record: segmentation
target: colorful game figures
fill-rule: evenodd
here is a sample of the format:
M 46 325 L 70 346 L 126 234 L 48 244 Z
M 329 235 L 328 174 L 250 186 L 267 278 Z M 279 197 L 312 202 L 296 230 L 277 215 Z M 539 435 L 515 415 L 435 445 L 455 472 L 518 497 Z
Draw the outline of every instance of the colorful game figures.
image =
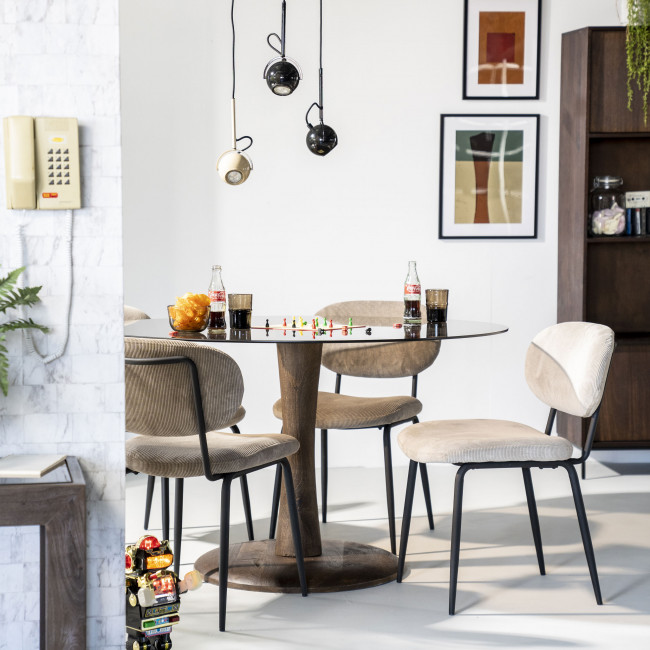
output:
M 198 571 L 190 571 L 180 582 L 175 572 L 166 570 L 173 564 L 173 555 L 168 541 L 160 542 L 155 536 L 142 536 L 135 545 L 127 545 L 125 553 L 126 592 L 126 650 L 169 650 L 173 647 L 170 636 L 173 626 L 179 622 L 180 594 L 201 587 L 202 577 Z

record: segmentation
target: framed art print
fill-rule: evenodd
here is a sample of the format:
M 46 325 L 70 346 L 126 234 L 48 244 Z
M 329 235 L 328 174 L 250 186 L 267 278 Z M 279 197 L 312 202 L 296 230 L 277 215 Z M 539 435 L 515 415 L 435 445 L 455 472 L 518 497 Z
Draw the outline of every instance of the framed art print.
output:
M 539 99 L 539 70 L 540 50 L 541 0 L 465 0 L 463 94 L 463 99 Z
M 439 238 L 535 238 L 537 234 L 537 204 L 539 125 L 539 115 L 441 115 L 440 207 L 439 220 Z

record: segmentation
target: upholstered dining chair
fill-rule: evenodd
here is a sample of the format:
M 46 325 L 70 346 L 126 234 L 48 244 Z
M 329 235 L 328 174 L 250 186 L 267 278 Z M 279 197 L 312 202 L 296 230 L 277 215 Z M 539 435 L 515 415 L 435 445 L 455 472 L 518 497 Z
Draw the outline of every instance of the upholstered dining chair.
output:
M 204 475 L 209 481 L 222 480 L 220 528 L 219 595 L 219 630 L 225 629 L 229 537 L 230 489 L 232 480 L 271 465 L 280 466 L 283 472 L 299 576 L 303 597 L 307 592 L 302 546 L 291 471 L 287 458 L 298 450 L 299 442 L 293 437 L 280 434 L 237 434 L 217 431 L 231 421 L 240 407 L 244 389 L 242 374 L 236 362 L 222 351 L 185 341 L 157 340 L 126 337 L 125 343 L 126 423 L 128 430 L 139 435 L 126 442 L 126 464 L 128 469 L 154 476 L 175 479 L 176 503 L 174 522 L 175 572 L 179 569 L 181 548 L 183 487 L 185 478 Z
M 169 539 L 169 478 L 161 477 L 162 533 L 163 539 Z M 240 479 L 241 488 L 247 531 L 249 540 L 254 540 L 254 533 L 247 479 L 244 474 Z M 155 476 L 148 476 L 145 503 L 144 526 L 145 530 L 149 528 L 150 517 L 156 478 Z M 138 321 L 150 318 L 148 314 L 138 308 L 124 304 L 124 327 Z M 241 433 L 237 425 L 245 416 L 245 409 L 241 404 L 231 421 L 223 427 L 230 428 L 233 433 Z
M 131 306 L 125 304 L 123 308 L 124 312 L 124 325 L 126 326 L 140 320 L 149 319 L 150 317 L 147 313 L 135 307 Z
M 531 391 L 551 409 L 544 432 L 516 422 L 484 419 L 432 421 L 415 424 L 401 431 L 398 437 L 399 446 L 410 460 L 400 545 L 397 581 L 402 582 L 410 523 L 416 471 L 420 463 L 452 463 L 459 467 L 456 474 L 452 521 L 449 596 L 449 615 L 455 614 L 461 530 L 463 488 L 465 475 L 469 470 L 496 468 L 521 468 L 540 574 L 545 574 L 541 534 L 530 468 L 564 468 L 568 473 L 584 549 L 597 604 L 602 604 L 602 600 L 593 548 L 581 490 L 575 466 L 584 463 L 590 454 L 609 367 L 615 343 L 613 330 L 603 325 L 583 322 L 565 322 L 546 328 L 535 336 L 527 351 L 525 366 L 525 377 Z M 589 428 L 581 454 L 574 458 L 572 444 L 566 439 L 550 435 L 557 411 L 589 419 Z
M 327 520 L 328 465 L 328 432 L 335 429 L 348 431 L 373 428 L 383 429 L 383 440 L 386 493 L 391 551 L 396 554 L 395 510 L 392 468 L 391 431 L 393 427 L 408 422 L 418 422 L 417 415 L 422 411 L 422 403 L 416 398 L 418 374 L 433 364 L 440 350 L 439 340 L 414 344 L 407 342 L 383 343 L 357 343 L 327 344 L 323 346 L 321 365 L 336 373 L 335 392 L 318 392 L 316 427 L 321 433 L 321 510 L 323 523 Z M 403 301 L 348 301 L 329 305 L 317 311 L 318 316 L 346 325 L 351 317 L 354 324 L 373 326 L 390 326 L 403 320 Z M 341 394 L 342 375 L 366 378 L 396 378 L 411 377 L 411 396 L 359 397 Z M 434 528 L 429 485 L 426 464 L 420 464 L 420 470 L 430 529 Z M 277 472 L 274 493 L 270 535 L 274 537 L 279 499 L 281 475 Z M 274 415 L 282 419 L 282 405 L 279 399 L 273 406 Z

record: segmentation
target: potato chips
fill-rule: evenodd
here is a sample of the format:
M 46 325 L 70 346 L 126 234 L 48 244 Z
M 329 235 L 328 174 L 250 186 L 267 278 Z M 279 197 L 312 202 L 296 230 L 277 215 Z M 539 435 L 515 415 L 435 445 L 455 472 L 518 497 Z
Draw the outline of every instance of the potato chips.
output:
M 206 326 L 209 313 L 210 299 L 206 294 L 200 294 L 186 293 L 181 297 L 177 297 L 175 305 L 169 308 L 169 314 L 173 321 L 174 328 L 178 330 L 199 331 Z

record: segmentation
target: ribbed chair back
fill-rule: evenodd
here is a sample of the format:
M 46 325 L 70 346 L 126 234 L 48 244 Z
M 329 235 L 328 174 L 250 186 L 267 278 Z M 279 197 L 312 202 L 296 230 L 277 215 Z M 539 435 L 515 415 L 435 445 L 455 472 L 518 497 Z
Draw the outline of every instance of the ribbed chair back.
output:
M 535 336 L 528 349 L 525 364 L 525 377 L 530 388 L 538 398 L 552 408 L 565 413 L 582 417 L 590 417 L 595 411 L 602 399 L 606 379 L 615 343 L 613 331 L 608 326 L 584 322 L 565 322 L 548 327 Z
M 437 357 L 440 349 L 440 341 L 411 343 L 406 341 L 391 343 L 348 343 L 323 345 L 322 365 L 335 373 L 348 376 L 379 378 L 392 378 L 414 376 L 431 366 Z M 373 326 L 391 326 L 397 322 L 402 322 L 404 306 L 402 301 L 346 301 L 329 305 L 317 311 L 319 316 L 340 324 L 347 324 L 351 316 L 354 324 Z M 355 336 L 364 337 L 365 333 L 355 329 Z
M 123 311 L 124 315 L 124 325 L 128 325 L 139 320 L 148 319 L 150 318 L 148 314 L 141 310 L 137 308 L 128 305 L 124 305 Z
M 194 435 L 198 433 L 196 415 L 189 366 L 184 364 L 148 366 L 125 365 L 126 403 L 126 427 L 129 432 L 152 436 L 175 436 Z M 220 350 L 198 343 L 126 337 L 125 342 L 125 357 L 140 359 L 184 356 L 195 362 L 198 373 L 206 427 L 207 431 L 226 428 L 234 417 L 242 402 L 244 387 L 242 374 L 236 362 L 229 356 Z

